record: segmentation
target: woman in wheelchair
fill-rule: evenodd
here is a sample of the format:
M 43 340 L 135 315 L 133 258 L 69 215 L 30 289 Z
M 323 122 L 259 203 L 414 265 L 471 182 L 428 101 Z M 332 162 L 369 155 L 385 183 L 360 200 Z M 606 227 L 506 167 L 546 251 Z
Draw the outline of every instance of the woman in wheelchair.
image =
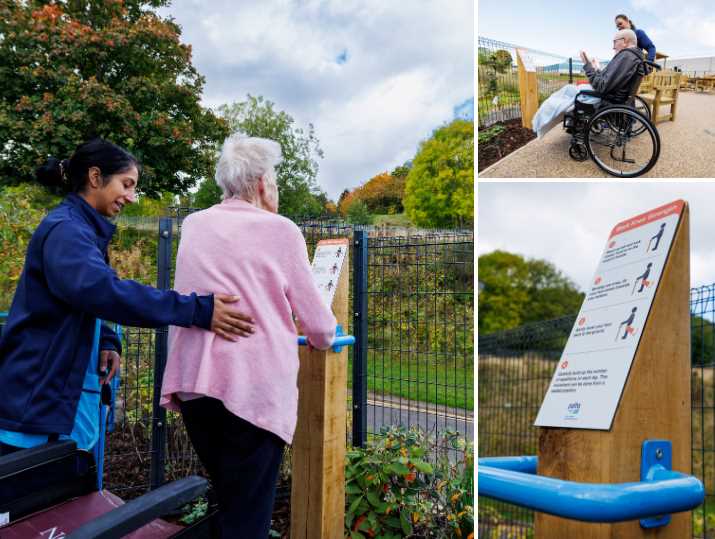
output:
M 585 72 L 593 90 L 582 90 L 576 96 L 573 110 L 564 116 L 564 127 L 572 136 L 568 155 L 578 161 L 586 161 L 590 156 L 600 168 L 609 174 L 619 177 L 635 177 L 644 174 L 654 166 L 660 154 L 660 139 L 657 130 L 650 120 L 650 112 L 646 104 L 636 95 L 642 78 L 650 71 L 650 67 L 660 68 L 656 64 L 646 61 L 637 46 L 636 33 L 629 29 L 618 30 L 613 40 L 614 56 L 604 69 L 596 69 L 586 55 L 581 52 Z

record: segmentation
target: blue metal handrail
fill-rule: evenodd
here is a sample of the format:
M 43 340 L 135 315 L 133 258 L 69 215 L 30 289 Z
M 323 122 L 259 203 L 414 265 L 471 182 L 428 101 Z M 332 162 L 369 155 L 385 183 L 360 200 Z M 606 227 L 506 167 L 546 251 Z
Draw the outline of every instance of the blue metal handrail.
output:
M 649 463 L 642 481 L 614 484 L 580 483 L 536 475 L 537 456 L 484 458 L 478 459 L 478 495 L 488 497 L 557 516 L 587 522 L 618 522 L 639 519 L 644 527 L 653 527 L 667 524 L 669 518 L 662 515 L 689 510 L 701 504 L 705 494 L 702 482 L 695 477 L 667 469 L 670 463 Z
M 336 336 L 331 345 L 333 351 L 337 353 L 341 351 L 343 346 L 349 346 L 355 344 L 355 337 L 351 335 L 345 335 L 341 326 L 339 324 L 336 328 Z M 306 346 L 308 343 L 306 336 L 298 336 L 298 345 L 302 346 Z

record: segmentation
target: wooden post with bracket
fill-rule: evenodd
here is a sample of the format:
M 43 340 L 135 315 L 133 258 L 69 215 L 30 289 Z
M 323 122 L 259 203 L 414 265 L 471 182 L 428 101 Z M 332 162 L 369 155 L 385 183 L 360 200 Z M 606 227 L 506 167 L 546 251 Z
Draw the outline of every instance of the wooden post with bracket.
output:
M 311 352 L 306 347 L 300 346 L 300 368 L 298 378 L 299 399 L 297 424 L 292 446 L 291 539 L 342 539 L 344 535 L 345 493 L 345 466 L 347 423 L 347 378 L 348 348 L 344 346 L 338 354 L 331 349 L 325 351 L 315 350 Z M 332 307 L 338 323 L 347 331 L 348 325 L 349 258 L 346 254 L 338 280 Z M 340 240 L 348 249 L 349 239 Z M 337 240 L 326 240 L 333 243 Z
M 682 212 L 660 280 L 633 359 L 610 430 L 590 430 L 555 427 L 542 427 L 539 432 L 538 475 L 586 483 L 619 483 L 640 481 L 641 446 L 646 439 L 661 439 L 672 441 L 672 469 L 686 473 L 691 472 L 691 391 L 690 316 L 689 302 L 690 282 L 689 212 L 687 203 L 677 201 L 683 204 Z M 573 521 L 537 512 L 535 523 L 536 537 L 542 539 L 634 539 L 639 538 L 680 539 L 692 536 L 691 512 L 673 514 L 670 524 L 645 530 L 637 521 L 601 524 Z

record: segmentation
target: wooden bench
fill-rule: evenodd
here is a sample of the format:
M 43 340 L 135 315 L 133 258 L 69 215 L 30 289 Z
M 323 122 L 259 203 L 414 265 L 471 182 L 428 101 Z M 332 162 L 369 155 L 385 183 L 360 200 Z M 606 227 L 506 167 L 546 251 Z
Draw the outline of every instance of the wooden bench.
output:
M 639 96 L 648 104 L 651 110 L 651 118 L 654 123 L 667 120 L 675 121 L 677 106 L 677 102 L 680 84 L 680 73 L 673 71 L 668 71 L 664 72 L 659 72 L 648 75 L 653 77 L 651 89 L 646 85 L 645 87 L 641 84 Z M 659 115 L 660 107 L 670 105 L 670 109 L 669 114 Z
M 715 76 L 705 76 L 701 77 L 695 77 L 695 90 L 699 90 L 703 92 L 708 91 L 715 89 Z
M 696 90 L 696 81 L 694 78 L 687 75 L 681 72 L 680 83 L 680 90 Z

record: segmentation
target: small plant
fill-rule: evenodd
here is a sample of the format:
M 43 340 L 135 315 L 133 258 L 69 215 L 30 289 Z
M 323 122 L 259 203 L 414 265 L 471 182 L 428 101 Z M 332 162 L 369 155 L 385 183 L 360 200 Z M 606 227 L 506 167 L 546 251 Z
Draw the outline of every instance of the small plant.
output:
M 345 521 L 345 534 L 352 539 L 409 537 L 416 533 L 422 536 L 440 538 L 468 538 L 473 532 L 473 470 L 466 469 L 461 474 L 446 459 L 438 458 L 438 469 L 434 468 L 427 460 L 433 456 L 427 452 L 438 447 L 430 445 L 424 433 L 416 429 L 406 430 L 400 426 L 381 430 L 367 448 L 355 448 L 348 452 L 346 466 L 347 507 Z M 474 465 L 472 455 L 467 461 Z
M 184 525 L 189 525 L 193 524 L 205 516 L 208 510 L 208 501 L 206 497 L 202 497 L 191 504 L 186 505 L 183 510 L 187 514 L 180 520 Z
M 502 125 L 495 125 L 491 127 L 483 130 L 478 131 L 478 143 L 485 143 L 489 141 L 504 131 L 505 127 Z

